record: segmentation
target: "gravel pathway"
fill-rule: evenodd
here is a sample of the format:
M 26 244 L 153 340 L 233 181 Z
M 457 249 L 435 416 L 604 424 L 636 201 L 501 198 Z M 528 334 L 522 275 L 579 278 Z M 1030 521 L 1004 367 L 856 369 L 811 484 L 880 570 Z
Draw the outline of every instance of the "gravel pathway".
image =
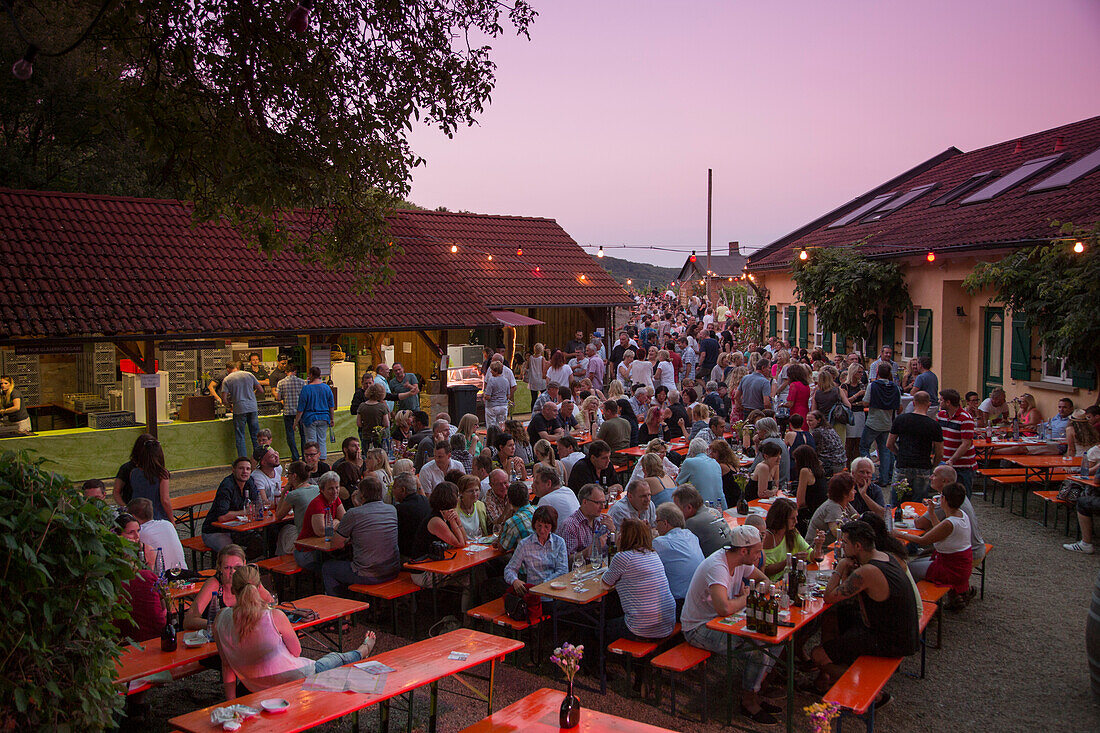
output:
M 1100 564 L 1100 555 L 1084 556 L 1062 551 L 1063 533 L 1041 525 L 1041 507 L 1030 501 L 1030 519 L 1016 516 L 975 496 L 975 505 L 987 542 L 992 543 L 984 601 L 976 599 L 964 611 L 944 614 L 944 649 L 928 649 L 928 676 L 924 681 L 897 674 L 887 687 L 895 701 L 876 716 L 876 730 L 886 733 L 917 731 L 1100 731 L 1100 702 L 1090 692 L 1084 645 L 1084 623 Z M 726 727 L 713 719 L 723 716 L 727 689 L 722 662 L 711 663 L 708 683 L 712 722 L 706 725 L 669 716 L 666 688 L 661 709 L 626 697 L 625 674 L 613 684 L 609 695 L 580 691 L 583 706 L 679 731 L 720 731 Z M 150 733 L 168 730 L 166 722 L 170 717 L 218 702 L 222 695 L 216 672 L 206 672 L 148 693 L 154 720 L 129 729 Z M 497 670 L 497 709 L 541 687 L 564 688 L 546 664 L 541 675 L 517 664 L 519 658 Z M 484 706 L 445 693 L 449 690 L 465 691 L 456 681 L 442 682 L 440 733 L 455 732 L 485 716 Z M 221 469 L 174 475 L 173 494 L 214 487 L 227 472 Z M 416 694 L 413 730 L 426 730 L 427 691 Z M 814 701 L 809 694 L 797 693 L 796 730 L 807 730 L 799 708 Z M 386 650 L 409 642 L 380 631 L 378 650 Z M 681 690 L 677 704 L 697 714 L 699 702 Z M 318 727 L 319 731 L 351 731 L 350 718 Z M 363 729 L 377 730 L 378 715 L 368 711 L 363 718 Z M 358 626 L 349 635 L 347 648 L 360 641 L 365 627 Z M 915 673 L 919 668 L 918 656 L 904 662 L 901 670 Z M 391 722 L 393 731 L 403 728 L 405 716 L 398 711 Z M 782 730 L 748 724 L 748 730 Z M 859 722 L 848 721 L 845 729 L 858 730 Z M 389 629 L 388 616 L 383 616 L 381 629 Z M 928 637 L 934 639 L 935 619 Z

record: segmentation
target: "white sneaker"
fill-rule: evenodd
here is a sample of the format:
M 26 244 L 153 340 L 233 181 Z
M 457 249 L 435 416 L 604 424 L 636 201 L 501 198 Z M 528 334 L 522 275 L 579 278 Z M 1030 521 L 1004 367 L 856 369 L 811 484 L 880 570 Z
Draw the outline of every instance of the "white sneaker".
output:
M 1068 551 L 1086 554 L 1094 554 L 1094 545 L 1086 543 L 1082 541 L 1078 541 L 1071 544 L 1063 544 L 1063 548 Z

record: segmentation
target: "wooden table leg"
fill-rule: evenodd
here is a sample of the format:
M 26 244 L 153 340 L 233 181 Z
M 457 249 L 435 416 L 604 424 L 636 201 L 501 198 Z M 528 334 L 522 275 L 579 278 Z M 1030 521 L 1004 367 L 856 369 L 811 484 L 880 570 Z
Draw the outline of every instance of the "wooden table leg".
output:
M 491 716 L 493 712 L 493 705 L 494 687 L 496 658 L 490 661 L 490 670 L 488 692 L 488 716 Z
M 430 685 L 429 721 L 429 733 L 436 733 L 437 727 L 438 697 L 438 681 L 433 681 Z

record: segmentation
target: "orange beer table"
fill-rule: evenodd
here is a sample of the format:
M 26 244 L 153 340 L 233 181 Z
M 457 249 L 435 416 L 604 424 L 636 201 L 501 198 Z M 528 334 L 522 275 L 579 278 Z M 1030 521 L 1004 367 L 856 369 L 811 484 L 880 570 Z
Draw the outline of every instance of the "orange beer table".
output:
M 166 670 L 185 665 L 217 655 L 215 642 L 209 642 L 193 648 L 188 648 L 181 639 L 185 632 L 181 632 L 177 650 L 173 652 L 161 652 L 159 638 L 127 647 L 116 661 L 115 683 L 124 683 Z M 318 619 L 291 624 L 296 631 L 301 631 L 351 615 L 369 608 L 369 604 L 365 602 L 322 595 L 316 595 L 294 601 L 298 608 L 311 609 L 318 614 Z M 287 610 L 283 605 L 279 608 Z
M 191 531 L 191 535 L 195 537 L 195 523 L 197 518 L 195 508 L 204 504 L 212 503 L 216 494 L 216 490 L 207 490 L 183 496 L 172 498 L 173 512 L 185 512 L 175 516 L 176 522 L 187 521 Z
M 1061 455 L 1006 455 L 1001 458 L 1024 469 L 1026 483 L 1032 480 L 1043 483 L 1047 487 L 1056 468 L 1066 469 L 1081 466 L 1081 456 L 1069 458 Z M 1021 515 L 1027 517 L 1027 497 L 1029 492 L 1025 490 L 1022 497 Z
M 560 731 L 558 713 L 565 692 L 543 688 L 471 726 L 460 733 L 512 733 L 519 730 L 528 733 L 556 733 Z M 607 731 L 613 733 L 668 733 L 667 729 L 585 708 L 581 710 L 579 725 L 573 730 L 579 733 L 591 733 Z
M 263 713 L 243 723 L 242 733 L 296 733 L 380 703 L 381 727 L 383 733 L 388 729 L 390 699 L 429 685 L 431 697 L 429 731 L 435 733 L 439 680 L 486 663 L 490 664 L 488 693 L 483 698 L 487 701 L 489 714 L 492 714 L 493 688 L 496 661 L 524 646 L 522 642 L 466 629 L 460 629 L 440 636 L 417 642 L 372 656 L 369 660 L 380 662 L 395 670 L 387 675 L 384 691 L 374 694 L 305 690 L 300 679 L 237 699 L 232 702 L 259 709 L 261 699 L 284 698 L 291 704 L 286 712 L 277 714 Z M 210 722 L 210 711 L 227 703 L 220 703 L 171 719 L 168 728 L 189 733 L 212 733 L 223 730 Z M 469 655 L 462 661 L 449 659 L 449 653 L 458 651 Z
M 437 587 L 436 576 L 455 576 L 496 558 L 503 557 L 506 553 L 498 547 L 490 546 L 485 549 L 472 552 L 465 548 L 448 550 L 445 554 L 445 559 L 418 563 L 408 562 L 404 563 L 404 569 L 415 573 L 420 571 L 432 573 L 429 587 L 432 593 L 433 613 L 433 622 L 438 619 Z

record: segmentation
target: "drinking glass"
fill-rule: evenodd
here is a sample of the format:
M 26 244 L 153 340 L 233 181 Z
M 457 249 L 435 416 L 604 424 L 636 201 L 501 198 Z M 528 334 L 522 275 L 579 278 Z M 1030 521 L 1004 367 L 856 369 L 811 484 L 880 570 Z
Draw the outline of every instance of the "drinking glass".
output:
M 271 609 L 276 608 L 279 604 L 279 600 L 278 593 L 271 593 L 272 601 L 268 604 Z
M 579 579 L 581 571 L 585 564 L 583 556 L 581 553 L 577 553 L 574 558 L 573 563 L 574 575 L 574 579 Z

